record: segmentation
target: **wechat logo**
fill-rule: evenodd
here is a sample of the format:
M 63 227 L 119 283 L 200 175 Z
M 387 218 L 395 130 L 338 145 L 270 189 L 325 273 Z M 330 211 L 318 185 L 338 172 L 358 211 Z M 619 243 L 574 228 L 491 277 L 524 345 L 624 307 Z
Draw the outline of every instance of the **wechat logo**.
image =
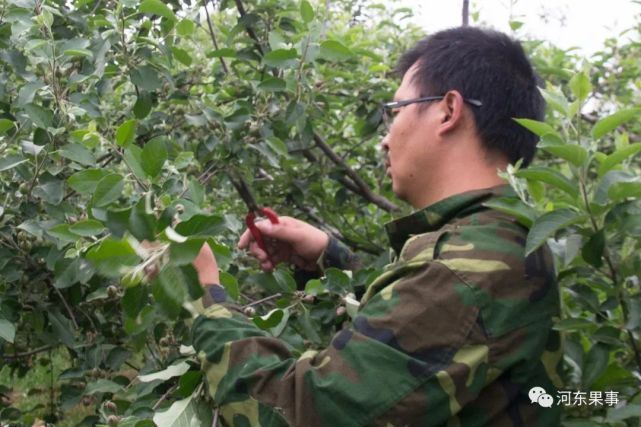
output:
M 552 407 L 554 402 L 554 398 L 546 392 L 545 388 L 539 387 L 534 387 L 529 390 L 528 395 L 532 403 L 538 403 L 542 407 L 548 408 Z

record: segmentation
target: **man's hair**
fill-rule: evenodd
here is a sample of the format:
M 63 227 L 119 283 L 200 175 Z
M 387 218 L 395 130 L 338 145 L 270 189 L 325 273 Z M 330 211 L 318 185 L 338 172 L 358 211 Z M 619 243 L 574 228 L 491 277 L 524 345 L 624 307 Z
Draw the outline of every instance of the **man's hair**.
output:
M 477 99 L 483 103 L 480 107 L 472 106 L 477 131 L 483 145 L 490 152 L 501 152 L 512 164 L 522 158 L 524 167 L 530 163 L 535 153 L 538 137 L 515 122 L 512 118 L 528 118 L 540 121 L 544 119 L 545 102 L 536 85 L 540 80 L 528 60 L 520 43 L 497 31 L 468 27 L 459 27 L 438 32 L 423 39 L 401 57 L 396 70 L 402 77 L 416 62 L 417 68 L 412 80 L 419 90 L 419 96 L 443 95 L 450 90 L 458 90 L 465 99 Z

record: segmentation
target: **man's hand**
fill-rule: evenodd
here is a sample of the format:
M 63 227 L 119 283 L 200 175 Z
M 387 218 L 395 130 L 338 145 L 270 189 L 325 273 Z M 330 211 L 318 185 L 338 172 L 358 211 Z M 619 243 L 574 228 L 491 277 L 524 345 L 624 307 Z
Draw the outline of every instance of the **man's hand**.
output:
M 245 230 L 238 242 L 238 249 L 248 249 L 251 255 L 258 259 L 261 269 L 266 272 L 272 271 L 279 262 L 286 262 L 295 265 L 300 268 L 311 271 L 316 269 L 316 262 L 329 243 L 329 236 L 321 230 L 307 223 L 291 217 L 279 216 L 279 224 L 274 224 L 265 220 L 257 222 L 256 226 L 262 232 L 269 254 L 259 247 L 249 230 Z

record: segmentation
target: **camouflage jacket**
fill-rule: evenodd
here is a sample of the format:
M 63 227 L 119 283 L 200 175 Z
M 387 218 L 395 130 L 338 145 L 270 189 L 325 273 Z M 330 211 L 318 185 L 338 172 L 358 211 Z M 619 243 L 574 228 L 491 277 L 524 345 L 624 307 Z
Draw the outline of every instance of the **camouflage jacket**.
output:
M 224 303 L 226 296 L 221 287 L 212 294 L 216 303 L 193 323 L 193 341 L 207 378 L 209 391 L 227 424 L 235 426 L 545 426 L 559 425 L 560 407 L 545 408 L 529 400 L 527 391 L 538 385 L 554 396 L 560 358 L 560 337 L 551 329 L 553 318 L 559 314 L 559 295 L 549 252 L 543 248 L 524 258 L 526 229 L 509 216 L 483 206 L 487 199 L 512 193 L 507 185 L 456 195 L 386 225 L 391 244 L 398 256 L 368 288 L 351 326 L 335 334 L 328 348 L 294 358 L 286 343 L 267 334 Z M 329 258 L 346 258 L 329 253 Z

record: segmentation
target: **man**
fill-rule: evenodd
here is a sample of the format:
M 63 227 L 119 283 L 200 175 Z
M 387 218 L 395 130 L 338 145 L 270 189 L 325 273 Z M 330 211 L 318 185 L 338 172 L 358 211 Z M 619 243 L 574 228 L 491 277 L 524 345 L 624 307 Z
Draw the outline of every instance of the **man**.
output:
M 193 325 L 193 344 L 202 360 L 211 394 L 225 420 L 232 425 L 361 426 L 558 426 L 559 407 L 545 408 L 528 398 L 529 389 L 540 386 L 553 395 L 559 360 L 559 335 L 551 329 L 553 317 L 559 314 L 559 297 L 549 253 L 543 248 L 527 257 L 523 256 L 527 230 L 512 217 L 482 206 L 495 196 L 514 196 L 496 172 L 521 159 L 526 166 L 535 154 L 536 137 L 512 121 L 516 116 L 542 120 L 545 105 L 537 89 L 535 75 L 520 45 L 501 33 L 473 28 L 455 28 L 428 36 L 402 57 L 398 66 L 403 81 L 388 107 L 394 116 L 382 146 L 394 192 L 418 210 L 385 226 L 397 258 L 367 289 L 351 326 L 336 334 L 328 348 L 294 358 L 285 343 L 254 327 L 244 316 L 226 305 L 211 251 L 204 247 L 195 264 L 207 289 L 206 300 L 213 305 Z M 241 236 L 238 247 L 247 249 L 259 260 L 262 270 L 269 271 L 279 262 L 288 262 L 309 271 L 330 265 L 348 269 L 354 259 L 341 244 L 313 226 L 284 216 L 279 224 L 259 223 L 258 227 L 271 243 L 269 256 L 256 245 L 248 231 Z

